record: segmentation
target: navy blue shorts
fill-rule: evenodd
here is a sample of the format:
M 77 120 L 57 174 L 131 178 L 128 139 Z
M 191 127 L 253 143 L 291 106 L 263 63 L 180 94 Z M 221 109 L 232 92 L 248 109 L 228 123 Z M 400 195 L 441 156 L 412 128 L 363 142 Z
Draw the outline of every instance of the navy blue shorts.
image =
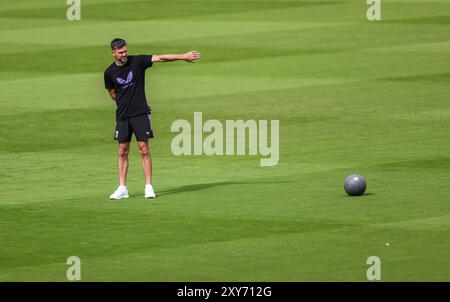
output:
M 116 123 L 114 139 L 119 141 L 120 143 L 129 142 L 131 141 L 132 135 L 134 133 L 137 141 L 146 141 L 151 138 L 153 138 L 153 132 L 151 128 L 150 115 L 148 114 L 144 114 L 138 116 L 123 120 L 116 121 Z

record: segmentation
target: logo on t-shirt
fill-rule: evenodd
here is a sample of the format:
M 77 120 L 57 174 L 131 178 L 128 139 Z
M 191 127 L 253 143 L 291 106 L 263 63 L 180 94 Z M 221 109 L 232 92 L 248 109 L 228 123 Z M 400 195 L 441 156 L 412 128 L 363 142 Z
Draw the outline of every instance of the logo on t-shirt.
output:
M 133 74 L 131 70 L 128 74 L 126 79 L 123 79 L 119 77 L 116 78 L 118 83 L 125 86 L 122 86 L 122 89 L 124 89 L 133 84 L 131 82 L 133 79 Z

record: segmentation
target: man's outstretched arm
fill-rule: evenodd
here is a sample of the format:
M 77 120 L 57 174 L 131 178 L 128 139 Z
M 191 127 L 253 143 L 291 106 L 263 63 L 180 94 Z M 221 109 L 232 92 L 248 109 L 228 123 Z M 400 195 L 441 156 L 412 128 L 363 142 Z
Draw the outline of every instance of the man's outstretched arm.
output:
M 190 52 L 183 54 L 168 54 L 156 55 L 152 55 L 152 62 L 169 62 L 173 61 L 182 60 L 192 63 L 193 63 L 197 60 L 200 59 L 201 55 L 199 52 L 195 51 L 190 51 Z

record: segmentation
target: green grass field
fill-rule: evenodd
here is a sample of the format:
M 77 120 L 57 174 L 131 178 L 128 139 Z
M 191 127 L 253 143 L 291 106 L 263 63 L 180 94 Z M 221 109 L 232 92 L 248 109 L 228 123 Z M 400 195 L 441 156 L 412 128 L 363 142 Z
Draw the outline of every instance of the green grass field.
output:
M 382 281 L 450 281 L 450 1 L 382 0 L 382 21 L 368 22 L 365 1 L 335 0 L 312 1 L 228 1 L 224 0 L 164 1 L 81 0 L 81 21 L 67 21 L 65 1 L 37 0 L 2 0 L 0 7 L 0 168 L 0 281 L 66 281 L 67 257 L 74 255 L 81 259 L 81 278 L 85 281 L 366 281 L 367 257 L 377 256 L 381 258 Z M 103 71 L 112 61 L 108 42 L 117 36 L 127 39 L 130 54 L 175 53 L 197 50 L 203 54 L 197 65 L 180 62 L 156 64 L 147 71 L 147 97 L 153 109 L 152 121 L 155 138 L 151 143 L 157 200 L 144 200 L 144 180 L 135 138 L 132 143 L 128 181 L 131 199 L 111 202 L 108 198 L 117 186 L 117 144 L 113 141 L 115 105 L 103 87 Z M 171 151 L 171 124 L 178 119 L 193 121 L 193 112 L 203 112 L 203 119 L 280 120 L 280 161 L 275 167 L 259 167 L 260 156 L 174 156 Z M 349 198 L 341 187 L 346 176 L 352 173 L 364 174 L 369 184 L 365 196 Z

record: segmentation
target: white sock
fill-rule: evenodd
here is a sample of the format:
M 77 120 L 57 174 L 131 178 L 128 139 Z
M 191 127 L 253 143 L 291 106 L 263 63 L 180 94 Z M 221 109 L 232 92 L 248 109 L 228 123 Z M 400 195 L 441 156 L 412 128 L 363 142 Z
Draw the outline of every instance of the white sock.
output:
M 127 187 L 123 185 L 119 185 L 119 188 L 122 189 L 126 189 Z

